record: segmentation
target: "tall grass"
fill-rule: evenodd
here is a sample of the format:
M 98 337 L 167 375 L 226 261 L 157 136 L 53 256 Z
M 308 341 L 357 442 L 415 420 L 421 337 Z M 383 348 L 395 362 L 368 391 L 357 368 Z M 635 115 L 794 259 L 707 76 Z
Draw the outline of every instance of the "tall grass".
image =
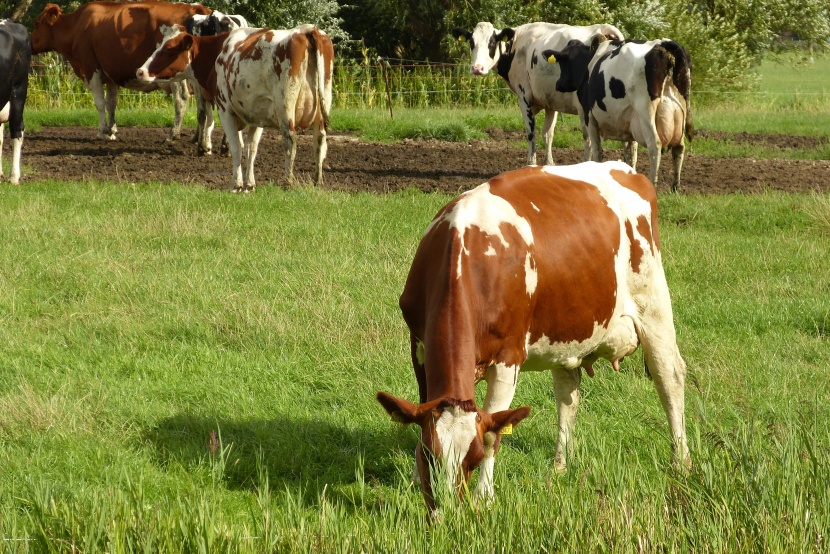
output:
M 722 197 L 660 196 L 663 247 L 681 349 L 689 365 L 686 414 L 695 467 L 686 476 L 670 469 L 668 425 L 638 355 L 624 361 L 621 373 L 599 368 L 596 379 L 584 379 L 575 452 L 568 474 L 556 475 L 550 467 L 557 427 L 550 379 L 546 374 L 521 375 L 515 405 L 532 405 L 533 412 L 504 443 L 496 465 L 497 497 L 492 508 L 460 501 L 448 506 L 441 524 L 428 526 L 420 492 L 409 483 L 417 432 L 392 423 L 373 399 L 377 389 L 416 399 L 405 328 L 396 301 L 426 222 L 449 197 L 409 191 L 387 196 L 267 188 L 243 197 L 179 185 L 36 182 L 0 190 L 0 428 L 0 540 L 8 551 L 455 552 L 462 546 L 477 552 L 573 551 L 826 552 L 830 519 L 830 417 L 828 260 L 830 238 L 814 211 L 830 202 L 826 197 L 773 194 Z

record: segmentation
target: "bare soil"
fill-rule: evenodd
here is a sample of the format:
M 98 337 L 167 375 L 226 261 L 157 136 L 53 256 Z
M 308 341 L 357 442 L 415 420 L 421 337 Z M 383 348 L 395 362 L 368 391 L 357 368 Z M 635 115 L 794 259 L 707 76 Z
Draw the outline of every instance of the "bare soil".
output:
M 27 132 L 23 150 L 24 182 L 34 178 L 66 181 L 107 180 L 118 182 L 179 182 L 224 189 L 230 188 L 231 164 L 229 157 L 216 155 L 199 157 L 190 139 L 194 130 L 185 130 L 187 138 L 174 142 L 167 141 L 168 130 L 160 128 L 124 127 L 119 129 L 119 141 L 107 142 L 97 139 L 95 129 L 80 127 L 44 127 L 38 131 Z M 493 131 L 490 140 L 477 140 L 460 143 L 406 140 L 395 144 L 363 142 L 350 135 L 330 133 L 323 187 L 329 189 L 385 193 L 413 187 L 421 190 L 454 193 L 472 188 L 498 174 L 526 164 L 526 148 L 520 145 L 521 135 Z M 830 160 L 812 161 L 749 158 L 723 159 L 696 155 L 692 144 L 683 167 L 681 190 L 686 193 L 715 194 L 734 192 L 755 193 L 770 190 L 797 192 L 817 191 L 830 192 Z M 284 157 L 281 138 L 274 130 L 266 130 L 260 144 L 255 170 L 258 184 L 283 183 Z M 698 135 L 774 148 L 814 148 L 828 139 L 785 135 L 726 134 L 702 131 Z M 311 135 L 300 136 L 295 171 L 299 181 L 311 182 L 314 167 Z M 581 161 L 582 151 L 574 149 L 554 149 L 556 164 L 569 164 Z M 665 155 L 661 166 L 659 190 L 667 190 L 671 179 L 671 156 Z M 648 157 L 640 153 L 637 171 L 648 173 Z M 621 152 L 606 148 L 606 158 L 621 158 Z M 221 131 L 216 131 L 213 137 L 216 149 L 221 139 Z

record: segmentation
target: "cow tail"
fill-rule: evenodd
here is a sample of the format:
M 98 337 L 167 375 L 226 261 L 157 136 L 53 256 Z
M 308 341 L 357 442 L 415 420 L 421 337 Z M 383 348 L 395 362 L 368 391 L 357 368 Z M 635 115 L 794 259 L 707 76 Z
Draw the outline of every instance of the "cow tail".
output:
M 330 127 L 330 118 L 324 97 L 325 91 L 325 78 L 326 74 L 324 53 L 320 43 L 321 36 L 315 27 L 308 34 L 309 41 L 311 45 L 316 61 L 316 77 L 315 81 L 316 87 L 314 93 L 316 103 L 322 115 L 323 121 L 323 129 L 327 131 Z
M 670 40 L 664 40 L 662 46 L 674 57 L 674 64 L 672 76 L 673 83 L 683 97 L 686 103 L 686 115 L 685 136 L 691 141 L 694 133 L 694 129 L 690 99 L 691 81 L 691 62 L 690 57 L 685 49 L 679 44 Z

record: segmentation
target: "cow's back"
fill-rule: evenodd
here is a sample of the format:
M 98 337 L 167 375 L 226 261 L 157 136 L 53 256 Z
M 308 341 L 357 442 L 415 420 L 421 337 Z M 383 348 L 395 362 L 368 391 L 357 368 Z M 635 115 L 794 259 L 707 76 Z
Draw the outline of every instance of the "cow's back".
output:
M 323 55 L 328 63 L 321 76 L 327 85 L 328 97 L 327 105 L 331 105 L 331 65 L 334 55 L 330 39 L 310 24 L 296 28 L 285 30 L 242 28 L 231 31 L 216 64 L 218 99 L 219 105 L 228 106 L 245 124 L 260 127 L 280 127 L 283 120 L 291 130 L 310 127 L 319 115 L 317 99 L 311 92 L 319 85 L 315 52 L 317 47 L 323 47 Z M 321 93 L 325 95 L 326 87 Z
M 545 367 L 581 359 L 596 351 L 607 357 L 629 351 L 638 344 L 630 316 L 637 313 L 633 306 L 650 302 L 644 282 L 651 283 L 657 270 L 658 287 L 664 287 L 656 228 L 656 195 L 650 182 L 621 163 L 596 164 L 591 162 L 574 166 L 526 168 L 503 174 L 458 198 L 436 215 L 419 246 L 401 300 L 402 313 L 413 334 L 433 347 L 443 339 L 436 337 L 453 329 L 455 343 L 475 344 L 475 364 L 496 360 L 499 352 L 533 350 L 533 345 L 554 346 L 554 354 L 545 354 Z M 461 328 L 474 335 L 464 337 Z

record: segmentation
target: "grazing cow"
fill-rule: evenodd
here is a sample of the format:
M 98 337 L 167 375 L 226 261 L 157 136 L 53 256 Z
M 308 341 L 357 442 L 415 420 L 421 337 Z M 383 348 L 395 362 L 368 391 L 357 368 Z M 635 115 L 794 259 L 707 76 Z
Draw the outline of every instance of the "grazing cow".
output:
M 58 5 L 49 3 L 35 21 L 31 39 L 33 54 L 55 50 L 68 61 L 76 74 L 92 92 L 99 117 L 98 138 L 115 141 L 117 129 L 115 118 L 118 91 L 120 87 L 147 92 L 163 88 L 168 84 L 138 82 L 135 77 L 135 71 L 154 50 L 162 38 L 160 25 L 182 24 L 193 15 L 208 15 L 211 10 L 198 4 L 172 3 L 154 0 L 146 2 L 91 2 L 83 5 L 73 12 L 64 14 Z M 171 139 L 179 138 L 187 98 L 183 83 L 176 83 L 173 89 L 175 116 Z M 104 97 L 104 84 L 108 89 Z
M 554 461 L 557 469 L 564 470 L 579 399 L 579 387 L 583 368 L 593 378 L 595 361 L 604 357 L 618 370 L 618 361 L 642 344 L 646 363 L 669 421 L 675 462 L 690 464 L 684 420 L 684 386 L 686 366 L 678 351 L 669 292 L 663 270 L 657 222 L 657 203 L 654 185 L 623 162 L 586 162 L 571 166 L 533 166 L 502 174 L 453 200 L 435 215 L 419 245 L 399 303 L 410 332 L 411 355 L 420 394 L 419 405 L 379 391 L 377 398 L 394 420 L 421 425 L 422 433 L 416 452 L 416 466 L 428 508 L 435 508 L 429 468 L 436 461 L 444 466 L 449 486 L 461 486 L 475 468 L 482 465 L 475 496 L 489 498 L 493 496 L 493 465 L 500 441 L 499 428 L 526 418 L 529 408 L 510 410 L 520 370 L 552 370 L 558 411 L 558 440 Z M 475 406 L 475 383 L 482 379 L 488 383 L 483 409 Z
M 487 75 L 494 67 L 518 98 L 519 107 L 524 119 L 528 143 L 528 165 L 536 165 L 536 129 L 535 116 L 540 110 L 545 110 L 543 133 L 546 151 L 544 164 L 553 165 L 552 144 L 558 112 L 577 114 L 578 104 L 575 94 L 564 94 L 556 91 L 555 84 L 560 75 L 556 67 L 544 63 L 540 56 L 542 49 L 563 49 L 570 40 L 578 40 L 588 44 L 597 33 L 610 39 L 624 40 L 623 32 L 608 23 L 585 26 L 575 26 L 537 22 L 497 31 L 490 22 L 479 22 L 472 32 L 457 28 L 451 32 L 459 40 L 468 42 L 472 52 L 471 71 L 472 75 Z
M 671 147 L 673 162 L 672 192 L 678 191 L 685 148 L 684 135 L 691 140 L 693 128 L 690 102 L 691 68 L 690 57 L 682 46 L 669 39 L 648 41 L 608 41 L 587 46 L 579 41 L 571 41 L 563 50 L 549 49 L 541 53 L 550 63 L 561 67 L 560 77 L 556 84 L 557 91 L 566 92 L 576 91 L 580 102 L 580 113 L 591 147 L 591 159 L 598 162 L 602 160 L 601 140 L 604 138 L 638 142 L 647 145 L 650 163 L 650 179 L 657 186 L 662 147 Z M 627 163 L 636 166 L 637 151 L 636 143 L 633 148 L 625 148 Z
M 232 186 L 234 191 L 251 191 L 255 189 L 254 162 L 263 127 L 278 127 L 282 133 L 285 151 L 285 172 L 287 180 L 293 179 L 293 166 L 296 153 L 295 130 L 310 127 L 314 128 L 316 163 L 316 182 L 321 184 L 323 164 L 327 150 L 326 131 L 332 99 L 332 77 L 334 52 L 331 39 L 311 24 L 288 30 L 241 28 L 224 35 L 197 37 L 178 29 L 167 35 L 163 43 L 136 73 L 137 77 L 145 82 L 193 74 L 206 92 L 206 97 L 215 103 L 229 144 L 233 166 Z M 240 130 L 248 126 L 244 183 L 241 171 L 241 148 L 243 143 Z
M 3 135 L 5 122 L 9 122 L 10 136 L 12 140 L 12 166 L 9 178 L 12 184 L 19 184 L 21 174 L 20 161 L 24 128 L 23 116 L 28 87 L 28 79 L 31 57 L 31 49 L 28 32 L 23 25 L 4 18 L 0 23 L 0 73 L 3 77 L 0 81 L 0 148 L 0 179 L 3 175 L 2 162 Z

